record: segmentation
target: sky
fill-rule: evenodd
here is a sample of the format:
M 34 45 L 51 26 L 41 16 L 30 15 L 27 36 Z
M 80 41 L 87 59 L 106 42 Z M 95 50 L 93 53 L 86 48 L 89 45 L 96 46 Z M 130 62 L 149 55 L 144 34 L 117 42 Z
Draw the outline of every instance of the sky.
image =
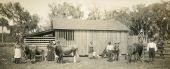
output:
M 132 9 L 133 6 L 139 4 L 143 4 L 148 5 L 154 3 L 160 3 L 162 1 L 169 1 L 167 0 L 0 0 L 0 3 L 15 2 L 20 2 L 21 6 L 22 6 L 28 11 L 32 14 L 38 14 L 40 18 L 40 22 L 39 25 L 47 25 L 45 24 L 49 21 L 48 16 L 49 11 L 50 13 L 49 4 L 54 4 L 52 3 L 58 4 L 62 4 L 60 3 L 66 2 L 74 6 L 80 6 L 81 10 L 84 11 L 84 14 L 86 18 L 89 12 L 90 8 L 94 8 L 95 7 L 100 9 L 101 10 L 113 10 L 120 9 L 126 7 Z

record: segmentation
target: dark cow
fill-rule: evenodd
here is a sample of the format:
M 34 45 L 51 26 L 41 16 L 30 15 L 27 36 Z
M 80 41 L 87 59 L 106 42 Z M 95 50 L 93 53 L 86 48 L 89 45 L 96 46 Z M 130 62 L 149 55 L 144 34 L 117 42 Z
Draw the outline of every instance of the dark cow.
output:
M 129 63 L 132 61 L 132 57 L 134 54 L 134 61 L 137 62 L 135 61 L 140 60 L 141 61 L 143 49 L 144 49 L 144 45 L 141 43 L 133 43 L 133 44 L 128 46 L 127 48 L 128 52 L 127 51 L 128 55 L 127 53 L 127 59 Z
M 36 55 L 40 55 L 41 53 L 42 52 L 38 50 L 36 46 L 33 46 L 23 45 L 23 47 L 25 55 L 26 60 L 28 60 L 29 59 L 33 64 L 36 60 Z

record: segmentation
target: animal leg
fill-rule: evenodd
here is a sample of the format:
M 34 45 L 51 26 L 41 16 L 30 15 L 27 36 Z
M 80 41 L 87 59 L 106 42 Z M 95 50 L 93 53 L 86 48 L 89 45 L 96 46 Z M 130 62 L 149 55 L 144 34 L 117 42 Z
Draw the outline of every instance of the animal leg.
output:
M 74 64 L 77 60 L 76 57 L 76 55 L 74 55 L 73 60 Z
M 135 60 L 133 61 L 137 62 L 138 58 L 137 60 L 137 54 L 134 54 L 134 58 Z
M 77 56 L 77 50 L 74 50 L 73 53 L 73 61 L 74 63 L 78 60 L 76 58 Z
M 78 50 L 77 48 L 76 53 L 77 58 L 79 58 Z
M 117 62 L 119 59 L 119 51 L 117 54 Z
M 129 55 L 128 53 L 127 58 L 128 63 L 131 63 L 131 59 L 132 55 Z

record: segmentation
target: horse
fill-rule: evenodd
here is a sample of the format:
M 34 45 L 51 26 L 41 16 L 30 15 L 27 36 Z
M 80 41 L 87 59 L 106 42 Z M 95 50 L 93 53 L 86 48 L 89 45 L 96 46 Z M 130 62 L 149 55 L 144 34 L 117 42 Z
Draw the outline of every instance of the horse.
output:
M 145 46 L 141 43 L 133 43 L 132 45 L 128 45 L 127 50 L 128 51 L 127 54 L 128 52 L 127 57 L 129 59 L 127 59 L 129 63 L 132 61 L 132 57 L 134 54 L 134 61 L 136 62 L 138 60 L 142 61 L 141 60 L 144 47 Z
M 57 62 L 62 63 L 63 63 L 63 55 L 68 55 L 72 53 L 73 55 L 73 60 L 74 58 L 73 62 L 77 62 L 77 58 L 79 57 L 78 52 L 78 48 L 75 46 L 62 46 L 58 40 L 58 42 L 59 44 L 55 46 L 55 52 L 58 57 L 58 58 Z

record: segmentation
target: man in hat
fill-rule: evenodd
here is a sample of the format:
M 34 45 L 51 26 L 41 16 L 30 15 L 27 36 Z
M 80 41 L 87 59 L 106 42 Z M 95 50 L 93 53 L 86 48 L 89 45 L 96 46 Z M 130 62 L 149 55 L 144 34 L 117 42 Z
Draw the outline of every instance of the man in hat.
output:
M 156 43 L 152 42 L 155 40 L 152 38 L 151 37 L 150 41 L 147 46 L 147 51 L 149 51 L 149 61 L 152 63 L 153 62 L 155 57 L 155 53 L 157 50 Z

